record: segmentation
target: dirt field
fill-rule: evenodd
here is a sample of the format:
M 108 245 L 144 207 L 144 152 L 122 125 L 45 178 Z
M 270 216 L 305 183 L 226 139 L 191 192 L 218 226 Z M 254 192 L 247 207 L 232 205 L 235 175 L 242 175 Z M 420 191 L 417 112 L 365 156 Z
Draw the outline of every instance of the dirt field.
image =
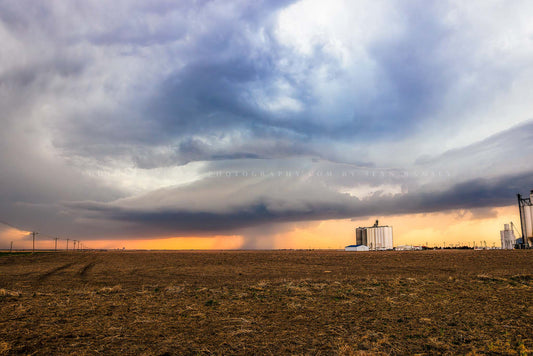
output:
M 533 251 L 471 251 L 345 252 L 319 251 L 214 252 L 156 252 L 38 253 L 34 255 L 0 255 L 0 354 L 140 354 L 153 355 L 194 354 L 473 354 L 527 354 L 533 351 Z

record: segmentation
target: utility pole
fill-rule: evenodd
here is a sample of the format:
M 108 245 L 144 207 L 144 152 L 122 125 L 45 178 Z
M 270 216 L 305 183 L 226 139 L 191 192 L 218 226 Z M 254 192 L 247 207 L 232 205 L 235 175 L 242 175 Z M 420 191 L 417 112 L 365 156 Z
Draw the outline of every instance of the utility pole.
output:
M 39 233 L 35 232 L 32 232 L 32 243 L 33 241 L 32 248 L 32 254 L 34 253 L 35 249 L 35 236 Z
M 57 237 L 53 240 L 55 240 L 55 246 L 54 251 L 57 251 L 57 245 L 58 237 Z
M 73 240 L 73 250 L 75 253 L 76 249 L 76 241 L 78 240 Z
M 67 238 L 66 241 L 66 250 L 68 253 L 68 243 L 70 239 Z
M 11 241 L 10 248 L 10 254 L 12 252 L 13 246 L 13 241 Z

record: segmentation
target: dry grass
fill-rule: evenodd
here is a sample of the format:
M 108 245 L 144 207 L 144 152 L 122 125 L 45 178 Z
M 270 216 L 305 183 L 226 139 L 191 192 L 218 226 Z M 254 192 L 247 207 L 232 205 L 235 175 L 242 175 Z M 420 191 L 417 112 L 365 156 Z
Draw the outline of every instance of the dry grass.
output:
M 0 256 L 0 354 L 167 354 L 338 354 L 342 355 L 459 354 L 502 354 L 527 355 L 533 348 L 531 333 L 533 278 L 531 271 L 533 251 L 431 251 L 363 253 L 317 251 L 274 252 L 71 253 Z
M 114 285 L 116 286 L 108 287 L 99 288 L 98 293 L 104 294 L 115 293 L 117 293 L 123 290 L 121 285 Z
M 7 290 L 3 288 L 1 288 L 0 291 L 0 297 L 7 297 L 5 296 L 14 297 L 18 297 L 22 294 L 21 293 L 17 291 L 13 291 Z

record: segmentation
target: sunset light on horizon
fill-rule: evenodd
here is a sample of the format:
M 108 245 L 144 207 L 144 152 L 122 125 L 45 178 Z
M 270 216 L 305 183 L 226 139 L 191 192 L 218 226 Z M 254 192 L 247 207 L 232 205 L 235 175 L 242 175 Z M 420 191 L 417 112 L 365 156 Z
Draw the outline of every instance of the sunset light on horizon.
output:
M 0 249 L 31 249 L 35 231 L 37 249 L 65 249 L 77 243 L 91 249 L 341 249 L 355 242 L 355 228 L 372 226 L 375 220 L 394 229 L 394 246 L 500 245 L 499 231 L 510 222 L 521 229 L 516 193 L 529 197 L 533 184 L 533 90 L 533 3 L 526 1 L 315 1 L 172 1 L 56 2 L 7 1 L 0 3 L 0 108 Z
M 355 227 L 372 225 L 373 219 L 360 219 L 327 220 L 285 224 L 275 234 L 271 231 L 260 236 L 252 235 L 253 246 L 243 235 L 230 235 L 195 237 L 158 237 L 147 239 L 138 238 L 132 239 L 108 240 L 92 239 L 84 242 L 87 248 L 98 249 L 169 250 L 225 250 L 248 249 L 342 249 L 347 245 L 355 242 Z M 497 233 L 501 228 L 503 223 L 518 222 L 519 218 L 516 206 L 509 206 L 494 209 L 462 210 L 404 215 L 378 216 L 384 224 L 392 225 L 394 229 L 394 245 L 412 245 L 434 247 L 471 246 L 499 246 L 500 237 Z M 15 247 L 21 249 L 31 249 L 31 237 L 28 232 L 16 232 L 11 229 L 7 231 L 0 230 L 0 237 L 5 240 L 9 237 L 15 240 Z M 46 237 L 38 240 L 38 247 L 42 249 L 54 249 L 54 241 Z M 62 238 L 58 249 L 66 249 L 66 242 Z

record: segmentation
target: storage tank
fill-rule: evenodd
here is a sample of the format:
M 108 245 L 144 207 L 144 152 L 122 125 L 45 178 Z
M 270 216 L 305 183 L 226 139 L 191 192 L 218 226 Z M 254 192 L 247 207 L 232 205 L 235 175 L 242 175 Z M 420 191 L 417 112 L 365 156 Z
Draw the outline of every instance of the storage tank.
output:
M 524 238 L 520 244 L 524 247 L 528 248 L 533 245 L 533 209 L 532 205 L 533 199 L 533 192 L 532 190 L 528 198 L 522 198 L 520 194 L 517 194 L 518 199 L 519 211 L 520 215 L 521 229 L 522 237 Z
M 524 235 L 528 238 L 529 238 L 533 237 L 533 230 L 532 211 L 531 206 L 523 206 L 524 216 L 524 230 L 525 228 Z
M 533 192 L 531 192 L 529 199 L 524 199 L 523 203 L 524 203 L 522 207 L 524 220 L 523 221 L 523 235 L 525 238 L 525 243 L 530 247 L 533 237 L 533 208 L 532 204 Z
M 372 250 L 374 250 L 376 247 L 376 241 L 375 230 L 372 228 L 367 228 L 367 246 Z
M 365 228 L 368 236 L 368 246 L 373 250 L 377 250 L 392 249 L 393 247 L 392 231 L 392 227 L 388 226 L 374 226 Z
M 359 245 L 367 245 L 367 235 L 366 228 L 361 227 L 357 227 L 359 228 L 356 228 L 356 244 Z
M 356 228 L 356 245 L 364 245 L 368 246 L 370 250 L 378 250 L 393 249 L 393 235 L 391 226 L 379 226 L 377 220 L 373 227 L 360 227 Z
M 385 228 L 384 226 L 385 238 L 385 248 L 387 249 L 391 249 L 393 248 L 392 233 L 392 227 L 388 226 L 386 226 Z
M 516 239 L 513 231 L 511 227 L 510 229 L 510 224 L 504 224 L 504 230 L 500 230 L 501 244 L 501 248 L 504 249 L 514 249 L 515 243 L 516 243 Z
M 363 229 L 359 227 L 360 228 L 356 228 L 356 245 L 364 245 L 363 241 L 362 236 Z

